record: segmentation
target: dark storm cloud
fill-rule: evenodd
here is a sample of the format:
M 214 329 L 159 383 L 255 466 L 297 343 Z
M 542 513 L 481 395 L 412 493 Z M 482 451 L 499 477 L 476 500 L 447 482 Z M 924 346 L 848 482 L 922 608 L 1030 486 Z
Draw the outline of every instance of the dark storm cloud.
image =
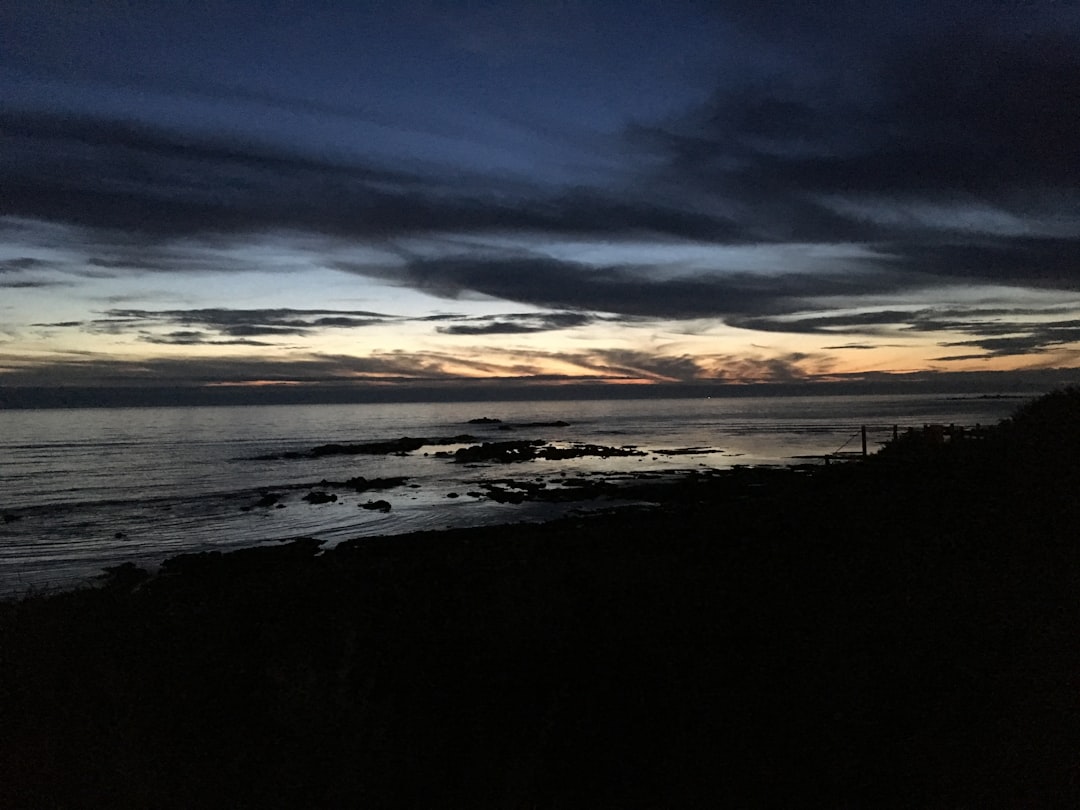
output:
M 274 344 L 261 341 L 240 338 L 227 340 L 214 339 L 211 335 L 205 332 L 193 330 L 177 331 L 162 335 L 156 335 L 146 334 L 139 337 L 139 341 L 159 345 L 178 345 L 183 346 L 206 345 L 233 345 L 256 346 L 269 346 Z
M 28 289 L 45 288 L 63 286 L 68 286 L 66 282 L 43 280 L 30 280 L 4 281 L 0 280 L 0 288 L 15 289 Z
M 833 243 L 853 241 L 873 245 L 880 257 L 865 262 L 866 275 L 847 271 L 796 276 L 779 267 L 770 277 L 721 272 L 668 282 L 627 268 L 599 268 L 545 260 L 464 256 L 415 262 L 384 277 L 447 298 L 472 292 L 542 306 L 672 318 L 723 317 L 733 324 L 755 328 L 752 316 L 793 312 L 822 296 L 856 296 L 963 282 L 1080 290 L 1080 132 L 1080 45 L 1061 34 L 1042 28 L 1019 40 L 989 25 L 956 26 L 858 49 L 855 65 L 821 67 L 817 79 L 775 77 L 767 82 L 722 86 L 704 107 L 662 126 L 634 126 L 627 134 L 639 157 L 642 186 L 653 199 L 672 200 L 709 216 L 701 228 L 678 226 L 669 230 L 736 241 Z M 819 18 L 814 13 L 796 25 L 794 35 Z
M 339 269 L 376 277 L 452 300 L 471 293 L 552 309 L 591 312 L 609 312 L 630 317 L 677 319 L 726 316 L 739 313 L 775 314 L 800 310 L 811 297 L 825 295 L 860 295 L 898 289 L 903 281 L 890 273 L 811 275 L 797 274 L 763 275 L 745 272 L 666 279 L 656 277 L 648 268 L 622 266 L 600 267 L 549 258 L 479 255 L 436 259 L 419 259 L 408 262 L 403 268 L 387 269 L 338 264 Z
M 165 321 L 187 324 L 200 324 L 226 329 L 244 329 L 264 327 L 270 329 L 305 329 L 319 326 L 362 327 L 377 324 L 393 318 L 381 313 L 356 310 L 302 310 L 285 308 L 253 309 L 208 308 L 187 310 L 163 310 L 119 309 L 109 310 L 107 314 L 112 319 L 141 319 Z
M 823 335 L 856 334 L 896 338 L 931 333 L 955 333 L 965 335 L 967 339 L 939 343 L 945 347 L 969 346 L 984 349 L 984 354 L 969 354 L 934 358 L 938 360 L 961 360 L 1043 353 L 1080 341 L 1080 319 L 1046 320 L 1055 311 L 1052 307 L 1044 310 L 1026 308 L 973 308 L 967 309 L 926 308 L 907 310 L 891 310 L 862 313 L 856 312 L 832 316 L 757 317 L 731 320 L 732 325 L 759 331 L 795 334 L 816 334 Z M 827 347 L 831 349 L 876 348 L 896 344 L 878 343 L 858 343 Z
M 824 78 L 811 84 L 799 77 L 719 89 L 710 102 L 684 118 L 664 126 L 633 128 L 629 137 L 663 162 L 653 175 L 655 183 L 739 212 L 739 221 L 765 238 L 832 242 L 853 239 L 886 243 L 900 264 L 943 276 L 1028 282 L 1043 277 L 1076 289 L 1080 284 L 1080 118 L 1075 113 L 1080 94 L 1080 50 L 1075 36 L 1041 32 L 1021 41 L 975 27 L 950 27 L 917 40 L 897 41 L 860 56 L 854 65 L 822 67 Z M 1055 239 L 974 237 L 981 226 L 978 210 L 990 208 L 1039 233 L 1047 218 L 1062 218 L 1067 235 Z M 933 220 L 934 209 L 972 213 L 972 224 Z M 933 207 L 925 217 L 912 217 L 920 206 Z
M 946 347 L 976 347 L 983 350 L 986 354 L 976 355 L 964 355 L 962 359 L 1013 356 L 1044 353 L 1071 344 L 1080 342 L 1080 321 L 1073 320 L 1054 323 L 1000 325 L 1000 329 L 986 330 L 978 337 L 969 340 L 944 342 L 939 345 Z M 980 329 L 976 328 L 967 331 L 979 333 Z
M 897 243 L 884 246 L 883 250 L 890 250 L 898 257 L 894 266 L 904 265 L 913 271 L 960 280 L 981 280 L 1052 289 L 1080 289 L 1080 238 L 1039 238 L 1025 237 L 989 239 L 984 237 L 971 239 L 965 243 L 941 244 L 929 239 L 922 243 Z M 1080 233 L 1080 212 L 1078 212 L 1077 227 Z
M 588 189 L 545 194 L 488 179 L 471 181 L 383 169 L 357 162 L 309 158 L 249 142 L 182 135 L 121 121 L 9 113 L 0 115 L 0 184 L 5 188 L 0 213 L 158 237 L 222 233 L 247 233 L 282 227 L 352 237 L 389 237 L 432 232 L 467 232 L 510 229 L 558 233 L 633 233 L 647 231 L 723 241 L 737 241 L 748 237 L 735 222 L 675 204 L 664 205 Z M 108 256 L 97 261 L 107 267 L 123 266 Z
M 437 327 L 437 331 L 443 334 L 462 335 L 521 334 L 561 330 L 586 325 L 597 320 L 594 316 L 577 312 L 555 312 L 544 314 L 507 314 L 496 316 L 471 318 L 466 322 L 444 327 Z
M 362 328 L 400 322 L 400 318 L 375 312 L 346 310 L 302 310 L 285 308 L 253 309 L 208 308 L 187 310 L 112 309 L 105 312 L 103 317 L 81 322 L 47 323 L 31 324 L 40 327 L 78 327 L 90 332 L 109 334 L 143 333 L 141 340 L 157 343 L 203 343 L 253 345 L 273 345 L 252 341 L 222 341 L 221 338 L 248 338 L 266 336 L 303 336 L 318 330 Z M 178 326 L 190 328 L 162 335 L 149 333 L 149 329 Z
M 918 317 L 920 313 L 907 310 L 887 310 L 883 311 L 845 313 L 840 315 L 822 316 L 813 315 L 788 318 L 758 317 L 736 317 L 728 320 L 730 325 L 749 330 L 795 334 L 830 334 L 850 332 L 873 333 L 879 327 L 906 324 Z
M 413 318 L 359 310 L 237 309 L 212 308 L 208 309 L 178 310 L 114 309 L 105 312 L 103 317 L 90 320 L 30 324 L 42 328 L 77 328 L 100 334 L 139 334 L 139 340 L 153 344 L 188 345 L 238 345 L 267 346 L 275 344 L 250 339 L 261 337 L 305 336 L 328 329 L 355 329 L 399 324 L 456 321 L 450 325 L 435 328 L 442 334 L 465 335 L 520 334 L 571 329 L 601 320 L 598 316 L 579 312 L 513 313 L 496 316 L 465 317 L 450 313 Z M 164 333 L 149 330 L 179 326 L 186 328 Z

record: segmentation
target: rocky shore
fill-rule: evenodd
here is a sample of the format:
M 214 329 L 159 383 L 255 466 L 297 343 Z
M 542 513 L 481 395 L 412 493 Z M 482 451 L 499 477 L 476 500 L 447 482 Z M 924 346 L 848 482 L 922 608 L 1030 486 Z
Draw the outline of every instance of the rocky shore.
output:
M 325 551 L 308 538 L 226 554 L 182 555 L 152 578 L 131 565 L 111 569 L 102 587 L 0 604 L 0 807 L 721 807 L 1076 807 L 1080 791 L 1080 391 L 1068 388 L 1023 407 L 1013 419 L 975 437 L 930 430 L 901 437 L 865 461 L 802 469 L 744 469 L 641 485 L 659 505 L 559 521 L 351 541 Z M 491 492 L 525 492 L 510 482 Z

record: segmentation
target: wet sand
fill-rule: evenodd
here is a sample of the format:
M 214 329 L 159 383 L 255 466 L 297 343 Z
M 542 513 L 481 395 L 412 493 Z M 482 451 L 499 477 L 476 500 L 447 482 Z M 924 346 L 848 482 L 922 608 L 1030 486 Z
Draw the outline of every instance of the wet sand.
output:
M 978 441 L 919 436 L 865 461 L 807 470 L 746 470 L 682 481 L 654 494 L 663 505 L 546 523 L 358 540 L 319 554 L 317 542 L 267 545 L 231 554 L 177 557 L 154 579 L 121 568 L 106 587 L 0 604 L 0 807 L 642 807 L 793 806 L 958 807 L 1075 806 L 1080 794 L 1080 576 L 1076 395 Z

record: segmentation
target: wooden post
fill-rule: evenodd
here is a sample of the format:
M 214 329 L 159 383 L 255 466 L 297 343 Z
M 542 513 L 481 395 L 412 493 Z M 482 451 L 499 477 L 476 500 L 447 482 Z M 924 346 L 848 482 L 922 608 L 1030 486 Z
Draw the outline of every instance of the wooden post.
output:
M 867 455 L 867 429 L 864 424 L 861 428 L 862 456 L 865 458 Z
M 894 424 L 892 432 L 892 439 L 894 443 L 898 441 L 898 425 Z

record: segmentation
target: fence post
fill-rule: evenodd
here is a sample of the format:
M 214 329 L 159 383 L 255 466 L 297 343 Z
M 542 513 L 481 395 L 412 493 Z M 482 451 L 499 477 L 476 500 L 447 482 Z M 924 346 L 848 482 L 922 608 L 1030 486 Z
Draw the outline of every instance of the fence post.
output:
M 867 429 L 865 425 L 862 425 L 861 430 L 862 454 L 864 458 L 867 456 Z

